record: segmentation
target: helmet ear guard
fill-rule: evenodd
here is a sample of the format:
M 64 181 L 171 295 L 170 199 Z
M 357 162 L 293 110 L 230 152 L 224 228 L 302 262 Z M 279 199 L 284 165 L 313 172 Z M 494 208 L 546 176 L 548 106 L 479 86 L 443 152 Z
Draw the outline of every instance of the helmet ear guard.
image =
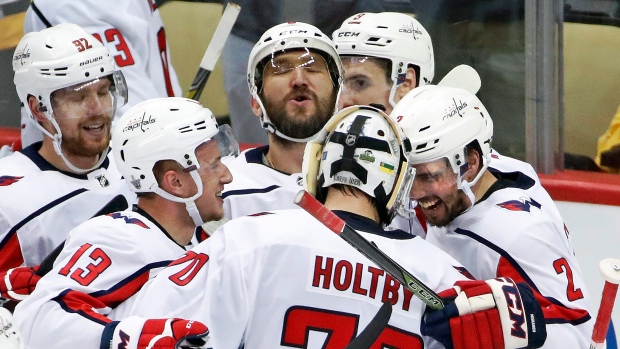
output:
M 406 155 L 411 150 L 409 140 L 404 137 L 400 127 L 383 112 L 376 108 L 365 106 L 354 106 L 343 109 L 332 117 L 314 140 L 307 143 L 302 166 L 305 190 L 316 196 L 319 201 L 324 201 L 329 186 L 340 184 L 356 188 L 375 199 L 381 222 L 387 224 L 391 221 L 400 203 L 407 195 L 413 179 Z

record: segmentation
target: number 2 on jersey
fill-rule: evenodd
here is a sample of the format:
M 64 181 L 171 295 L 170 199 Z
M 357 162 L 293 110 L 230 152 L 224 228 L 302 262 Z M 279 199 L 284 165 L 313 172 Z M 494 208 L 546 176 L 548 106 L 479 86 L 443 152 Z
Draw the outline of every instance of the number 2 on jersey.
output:
M 583 298 L 583 293 L 580 288 L 575 288 L 573 277 L 573 273 L 571 268 L 568 262 L 565 258 L 559 258 L 553 262 L 554 269 L 558 275 L 565 272 L 568 280 L 567 291 L 567 299 L 570 301 L 574 301 Z

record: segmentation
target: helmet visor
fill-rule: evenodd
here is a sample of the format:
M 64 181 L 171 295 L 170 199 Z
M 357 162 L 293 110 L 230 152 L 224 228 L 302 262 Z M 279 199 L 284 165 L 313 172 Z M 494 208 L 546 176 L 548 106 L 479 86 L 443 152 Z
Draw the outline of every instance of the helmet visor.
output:
M 329 68 L 327 63 L 323 57 L 319 54 L 306 49 L 298 49 L 281 53 L 273 52 L 264 64 L 263 73 L 263 77 L 278 76 L 289 74 L 295 69 L 302 69 L 308 74 L 329 74 Z
M 236 157 L 239 153 L 239 145 L 232 133 L 232 129 L 229 125 L 225 124 L 218 127 L 218 133 L 211 138 L 216 141 L 221 155 L 222 157 L 226 157 L 231 156 Z
M 459 175 L 453 171 L 448 158 L 444 157 L 433 161 L 413 165 L 416 171 L 411 190 L 411 195 L 415 192 L 425 192 L 423 193 L 433 192 L 439 189 L 444 189 L 457 183 Z
M 55 90 L 51 95 L 51 99 L 53 111 L 53 116 L 58 119 L 74 119 L 85 118 L 95 116 L 102 116 L 112 119 L 117 109 L 127 103 L 127 88 L 124 77 L 120 71 L 117 71 L 112 74 L 100 77 L 84 82 Z

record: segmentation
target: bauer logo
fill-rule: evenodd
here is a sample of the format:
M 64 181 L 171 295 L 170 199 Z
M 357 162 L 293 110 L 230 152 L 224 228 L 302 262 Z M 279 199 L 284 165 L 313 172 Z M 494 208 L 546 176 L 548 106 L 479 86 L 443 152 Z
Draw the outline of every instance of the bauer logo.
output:
M 100 57 L 97 57 L 84 61 L 79 64 L 79 66 L 82 66 L 94 63 L 102 60 L 103 58 L 103 56 L 98 56 Z

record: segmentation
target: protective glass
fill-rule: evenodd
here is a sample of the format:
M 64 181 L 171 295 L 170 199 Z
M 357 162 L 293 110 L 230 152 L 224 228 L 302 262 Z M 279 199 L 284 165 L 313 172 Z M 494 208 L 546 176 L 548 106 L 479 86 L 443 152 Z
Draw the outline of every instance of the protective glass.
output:
M 458 177 L 457 173 L 454 172 L 447 158 L 444 157 L 433 161 L 425 163 L 412 165 L 416 168 L 415 177 L 412 187 L 412 190 L 421 190 L 428 191 L 437 188 L 443 188 L 451 186 L 457 183 Z
M 226 157 L 231 156 L 236 157 L 240 152 L 238 143 L 234 137 L 230 126 L 226 124 L 218 127 L 218 133 L 211 138 L 216 141 L 218 145 L 219 150 L 222 157 Z
M 298 50 L 281 53 L 272 53 L 271 58 L 266 63 L 264 67 L 263 74 L 264 77 L 271 76 L 279 76 L 287 74 L 293 71 L 293 69 L 302 69 L 307 73 L 314 74 L 325 73 L 329 74 L 329 68 L 327 63 L 323 57 L 320 54 L 312 52 L 307 49 L 301 49 L 303 50 Z
M 126 104 L 128 92 L 126 83 L 123 75 L 121 71 L 116 71 L 112 74 L 100 77 L 84 82 L 55 90 L 51 95 L 53 114 L 55 118 L 70 119 L 76 119 L 101 115 L 113 118 L 117 108 Z

